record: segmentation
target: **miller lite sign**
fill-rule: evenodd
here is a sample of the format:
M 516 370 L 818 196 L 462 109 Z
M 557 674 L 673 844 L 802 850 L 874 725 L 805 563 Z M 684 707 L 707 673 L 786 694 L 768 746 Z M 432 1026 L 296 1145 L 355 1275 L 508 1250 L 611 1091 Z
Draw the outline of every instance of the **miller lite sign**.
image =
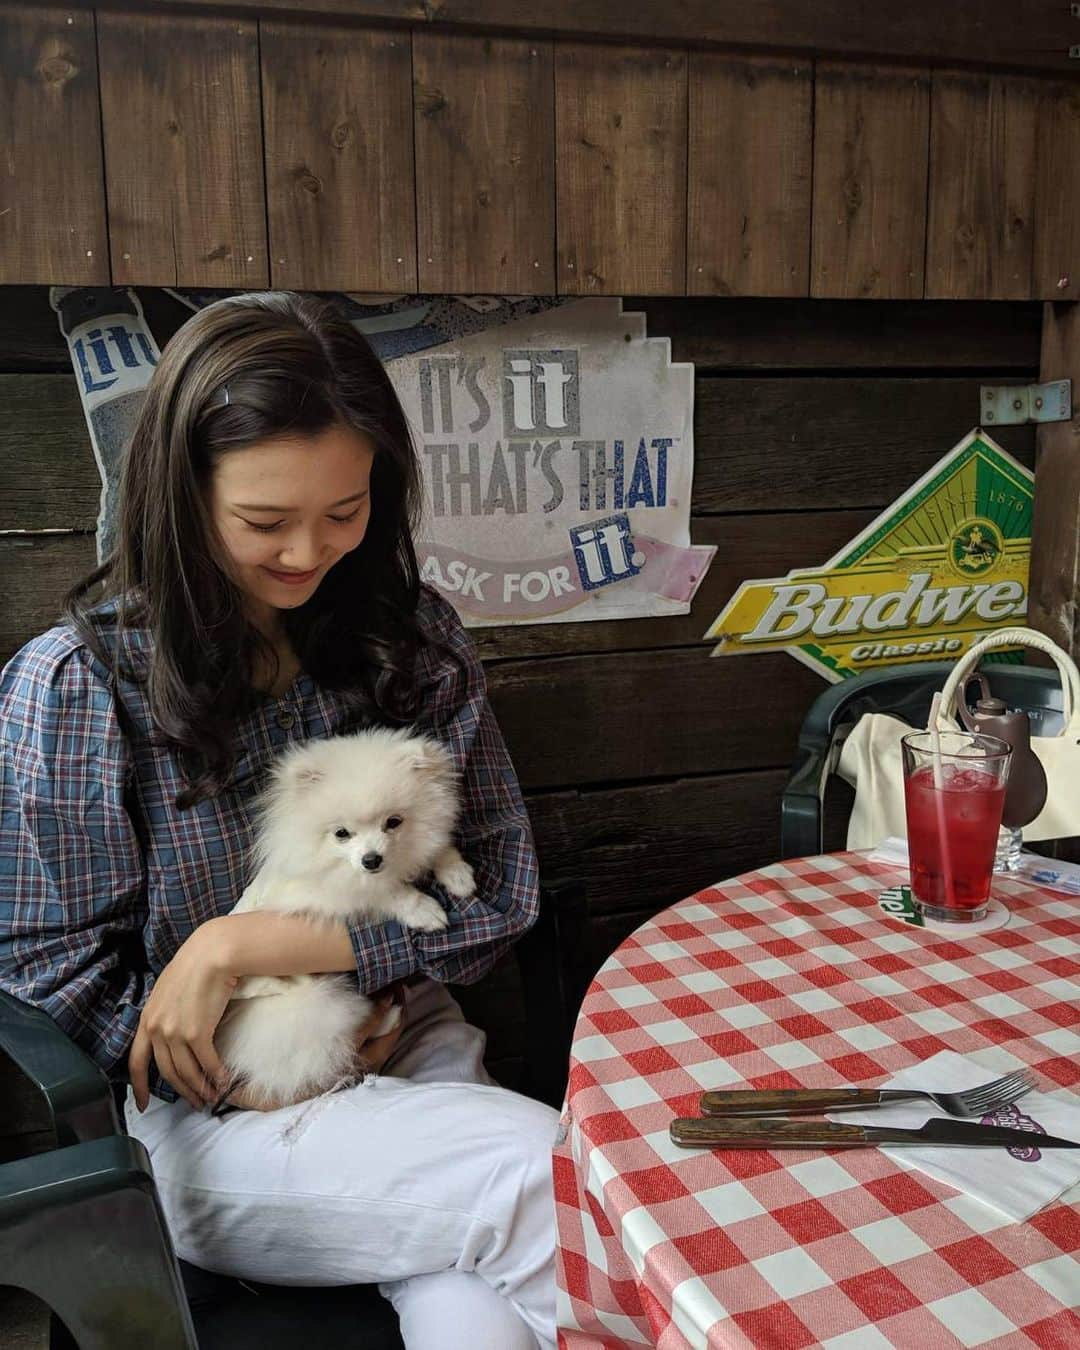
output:
M 134 290 L 127 288 L 76 288 L 52 287 L 49 297 L 66 340 L 101 483 L 101 502 L 96 537 L 98 561 L 109 555 L 115 542 L 116 522 L 115 503 L 122 459 L 133 430 L 147 385 L 161 355 Z

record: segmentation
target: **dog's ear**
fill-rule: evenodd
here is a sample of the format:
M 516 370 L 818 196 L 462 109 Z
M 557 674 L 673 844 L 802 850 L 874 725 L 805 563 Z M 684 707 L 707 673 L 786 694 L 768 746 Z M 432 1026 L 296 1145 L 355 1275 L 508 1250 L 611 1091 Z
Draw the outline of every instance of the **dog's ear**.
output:
M 415 741 L 413 769 L 416 773 L 434 781 L 448 781 L 453 775 L 453 764 L 450 754 L 439 742 L 425 737 Z

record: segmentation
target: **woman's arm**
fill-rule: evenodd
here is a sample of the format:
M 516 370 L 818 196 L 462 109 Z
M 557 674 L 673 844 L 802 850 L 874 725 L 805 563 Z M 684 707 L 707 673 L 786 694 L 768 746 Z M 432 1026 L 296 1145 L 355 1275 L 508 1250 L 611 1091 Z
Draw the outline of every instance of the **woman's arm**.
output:
M 350 936 L 340 925 L 315 922 L 303 916 L 250 911 L 211 918 L 193 931 L 159 975 L 143 1009 L 129 1056 L 130 1079 L 139 1111 L 145 1110 L 150 1093 L 149 1073 L 152 1060 L 165 1080 L 174 1085 L 195 1110 L 216 1101 L 230 1086 L 228 1073 L 214 1045 L 214 1034 L 241 977 L 248 975 L 282 976 L 352 970 L 355 964 Z M 364 1028 L 357 1047 L 381 1021 L 385 1007 Z M 233 1092 L 228 1099 L 236 1105 L 251 1105 Z
M 69 633 L 50 632 L 28 644 L 9 663 L 0 682 L 0 984 L 14 996 L 47 1012 L 113 1079 L 123 1079 L 128 1050 L 154 977 L 147 967 L 141 932 L 147 919 L 143 854 L 124 801 L 130 766 L 128 745 L 117 722 L 114 700 L 103 675 Z
M 209 943 L 208 952 L 222 974 L 237 977 L 253 975 L 283 976 L 315 973 L 352 972 L 357 967 L 349 932 L 340 923 L 321 923 L 301 915 L 259 911 L 248 911 L 220 916 L 202 925 L 203 938 Z

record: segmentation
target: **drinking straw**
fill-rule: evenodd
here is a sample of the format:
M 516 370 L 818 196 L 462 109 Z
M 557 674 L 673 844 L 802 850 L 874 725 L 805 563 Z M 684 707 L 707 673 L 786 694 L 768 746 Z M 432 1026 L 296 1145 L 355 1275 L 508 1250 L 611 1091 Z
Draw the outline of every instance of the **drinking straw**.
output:
M 953 888 L 953 878 L 946 825 L 944 805 L 944 779 L 938 720 L 942 694 L 940 690 L 934 694 L 930 712 L 929 727 L 931 735 L 932 753 L 931 757 L 935 796 L 935 802 L 946 898 L 950 909 L 957 909 Z

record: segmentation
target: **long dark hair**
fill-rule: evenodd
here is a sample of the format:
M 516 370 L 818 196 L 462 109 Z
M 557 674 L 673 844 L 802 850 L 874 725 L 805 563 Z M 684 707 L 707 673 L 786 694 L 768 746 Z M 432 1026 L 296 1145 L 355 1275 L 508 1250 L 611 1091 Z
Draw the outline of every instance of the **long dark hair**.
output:
M 118 678 L 124 628 L 139 626 L 149 631 L 151 658 L 141 677 L 128 666 L 123 677 L 146 680 L 152 718 L 159 733 L 179 751 L 188 788 L 176 800 L 184 807 L 223 786 L 233 762 L 235 721 L 255 706 L 254 671 L 277 660 L 269 644 L 244 615 L 242 596 L 226 572 L 207 503 L 210 475 L 221 456 L 284 433 L 316 435 L 339 422 L 372 439 L 376 452 L 371 480 L 372 513 L 363 542 L 339 560 L 305 604 L 282 612 L 285 632 L 304 669 L 325 687 L 346 690 L 383 721 L 404 722 L 412 716 L 413 668 L 422 637 L 415 618 L 420 586 L 412 535 L 420 507 L 419 469 L 407 423 L 388 376 L 366 341 L 330 303 L 287 292 L 267 292 L 223 298 L 193 315 L 168 342 L 147 389 L 123 467 L 116 548 L 65 600 L 66 615 L 100 660 L 105 655 L 98 631 L 103 601 L 118 626 L 111 667 Z

